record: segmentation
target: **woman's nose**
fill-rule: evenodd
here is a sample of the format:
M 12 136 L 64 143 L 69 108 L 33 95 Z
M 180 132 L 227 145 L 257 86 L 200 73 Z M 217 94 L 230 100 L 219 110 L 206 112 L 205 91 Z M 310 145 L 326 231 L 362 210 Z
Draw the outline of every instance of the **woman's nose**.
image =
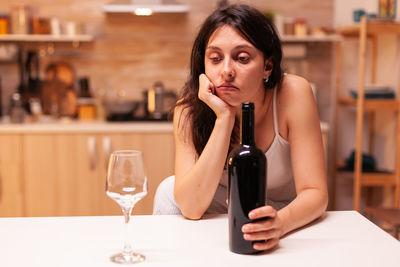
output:
M 233 80 L 235 76 L 235 72 L 233 67 L 230 61 L 228 60 L 224 62 L 223 66 L 222 75 L 224 79 L 224 80 L 229 81 Z

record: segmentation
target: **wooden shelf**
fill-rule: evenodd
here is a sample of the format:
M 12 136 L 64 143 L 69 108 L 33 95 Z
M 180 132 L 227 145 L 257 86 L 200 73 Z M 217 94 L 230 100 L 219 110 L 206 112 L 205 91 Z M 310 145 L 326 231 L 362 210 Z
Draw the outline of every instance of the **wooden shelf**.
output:
M 400 23 L 386 22 L 369 22 L 367 25 L 367 35 L 372 36 L 374 36 L 380 34 L 400 34 Z M 342 35 L 345 36 L 351 36 L 358 37 L 360 32 L 360 24 L 357 24 L 353 25 L 344 27 L 340 27 L 337 29 L 337 33 Z
M 335 34 L 331 34 L 329 35 L 309 35 L 298 37 L 300 36 L 290 35 L 282 35 L 280 39 L 282 43 L 303 43 L 322 42 L 337 42 L 342 40 L 343 38 L 339 35 Z
M 392 185 L 396 185 L 396 177 L 394 173 L 383 173 L 367 172 L 363 172 L 361 176 L 361 183 L 365 186 L 381 186 Z
M 85 35 L 87 34 L 79 35 L 61 35 L 39 34 L 8 34 L 6 35 L 0 35 L 0 42 L 26 43 L 33 42 L 33 43 L 40 42 L 90 42 L 94 39 L 92 35 Z
M 368 111 L 387 110 L 394 111 L 400 110 L 400 102 L 396 99 L 365 99 L 364 102 L 364 108 L 367 112 Z M 338 99 L 338 103 L 342 105 L 352 105 L 356 106 L 357 104 L 357 99 L 355 99 L 351 97 L 339 97 Z
M 362 172 L 361 179 L 361 184 L 364 186 L 394 186 L 396 185 L 396 177 L 394 173 L 376 172 Z M 352 170 L 348 170 L 338 169 L 337 172 L 348 174 L 352 176 L 354 176 L 354 171 Z
M 381 99 L 365 98 L 366 66 L 367 59 L 370 58 L 370 68 L 369 83 L 374 84 L 376 81 L 376 74 L 377 68 L 375 67 L 378 57 L 377 45 L 378 41 L 377 35 L 383 34 L 400 35 L 400 24 L 391 22 L 367 21 L 365 15 L 358 24 L 342 28 L 338 28 L 337 33 L 344 37 L 354 37 L 358 38 L 359 47 L 358 50 L 358 71 L 357 98 L 349 96 L 341 97 L 339 93 L 340 84 L 339 79 L 336 83 L 336 108 L 335 129 L 339 128 L 339 120 L 337 119 L 338 105 L 345 105 L 354 107 L 356 111 L 355 140 L 354 170 L 347 171 L 334 168 L 333 179 L 333 195 L 335 196 L 336 177 L 337 172 L 346 171 L 352 173 L 354 177 L 353 198 L 353 206 L 355 210 L 360 211 L 361 207 L 361 188 L 364 186 L 372 187 L 379 186 L 393 186 L 395 190 L 393 197 L 393 207 L 399 207 L 400 201 L 400 121 L 400 99 Z M 391 111 L 396 114 L 395 121 L 397 122 L 396 145 L 395 149 L 396 153 L 395 166 L 395 170 L 391 173 L 383 171 L 369 172 L 363 172 L 362 163 L 363 159 L 362 154 L 364 150 L 363 138 L 365 113 L 368 112 L 368 136 L 367 140 L 368 148 L 368 153 L 373 154 L 374 142 L 375 111 Z M 336 70 L 340 72 L 341 59 L 340 56 L 342 49 L 341 45 L 336 46 L 339 55 L 337 61 Z M 338 132 L 336 129 L 334 140 L 334 158 L 336 159 L 336 150 L 338 142 Z M 367 53 L 367 46 L 368 38 L 372 39 L 370 49 L 371 53 Z M 400 87 L 397 87 L 397 95 L 400 96 Z M 396 38 L 396 45 L 399 39 Z M 392 75 L 400 75 L 395 73 Z M 396 60 L 399 62 L 400 58 Z
M 384 186 L 389 185 L 389 186 L 397 184 L 396 183 L 396 178 L 395 173 L 389 172 L 383 171 L 385 170 L 378 170 L 374 172 L 362 172 L 361 177 L 361 183 L 365 186 Z M 348 169 L 342 169 L 346 166 L 346 162 L 337 162 L 336 166 L 337 170 L 337 172 L 346 173 L 350 173 L 348 174 L 354 175 L 354 170 Z

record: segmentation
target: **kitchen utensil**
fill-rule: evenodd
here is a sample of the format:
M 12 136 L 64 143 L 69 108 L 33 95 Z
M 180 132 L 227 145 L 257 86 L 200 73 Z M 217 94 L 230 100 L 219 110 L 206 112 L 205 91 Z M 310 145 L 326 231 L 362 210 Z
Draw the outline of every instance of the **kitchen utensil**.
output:
M 79 79 L 79 87 L 80 85 L 79 97 L 92 97 L 90 90 L 89 82 L 89 78 L 87 77 L 83 77 Z
M 32 97 L 38 97 L 40 93 L 40 89 L 41 83 L 39 75 L 40 69 L 39 56 L 37 51 L 28 51 L 26 66 L 27 75 L 28 81 L 28 91 L 26 96 L 27 100 Z
M 107 117 L 118 116 L 128 116 L 133 117 L 134 114 L 138 108 L 140 104 L 140 102 L 138 101 L 121 100 L 117 101 L 112 101 L 114 102 L 105 101 L 103 104 L 106 111 L 106 113 Z
M 46 79 L 42 86 L 41 98 L 43 106 L 43 112 L 46 114 L 51 114 L 55 116 L 75 116 L 77 111 L 77 95 L 74 89 L 75 72 L 72 66 L 65 62 L 52 62 L 46 67 L 45 74 Z
M 72 65 L 66 62 L 65 62 L 59 61 L 61 62 L 52 62 L 46 67 L 45 76 L 46 76 L 46 80 L 52 80 L 56 79 L 63 82 L 72 88 L 74 88 L 75 76 L 75 71 Z
M 25 119 L 25 111 L 23 107 L 22 97 L 20 93 L 14 93 L 11 95 L 10 102 L 10 119 L 12 123 L 23 123 Z
M 41 83 L 39 76 L 39 57 L 37 51 L 26 51 L 22 49 L 19 49 L 18 54 L 18 65 L 20 77 L 20 82 L 18 86 L 18 93 L 20 93 L 22 98 L 22 104 L 25 109 L 29 112 L 29 99 L 33 97 L 40 97 Z
M 169 111 L 175 103 L 177 98 L 176 93 L 171 90 L 165 90 L 163 82 L 155 82 L 152 88 L 144 92 L 144 98 L 146 110 L 147 117 L 154 119 L 164 119 L 167 115 Z

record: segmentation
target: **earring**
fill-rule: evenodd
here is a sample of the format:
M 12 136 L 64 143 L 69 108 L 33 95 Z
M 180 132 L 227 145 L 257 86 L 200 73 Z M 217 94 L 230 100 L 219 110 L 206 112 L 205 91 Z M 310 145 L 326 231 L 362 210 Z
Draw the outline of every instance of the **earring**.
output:
M 265 79 L 264 77 L 264 83 L 267 83 L 269 81 L 269 77 L 268 75 Z

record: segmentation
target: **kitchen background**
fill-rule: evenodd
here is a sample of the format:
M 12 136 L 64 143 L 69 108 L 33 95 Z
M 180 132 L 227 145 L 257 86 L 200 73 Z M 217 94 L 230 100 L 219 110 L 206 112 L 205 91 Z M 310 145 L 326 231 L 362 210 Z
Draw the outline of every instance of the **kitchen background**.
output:
M 72 87 L 79 95 L 82 84 L 80 80 L 86 77 L 92 95 L 98 99 L 103 99 L 120 97 L 131 100 L 142 100 L 144 91 L 153 87 L 156 81 L 161 81 L 166 89 L 179 93 L 188 75 L 191 45 L 202 21 L 221 1 L 187 0 L 178 1 L 188 6 L 190 11 L 182 14 L 154 14 L 150 16 L 136 16 L 129 13 L 107 13 L 101 8 L 111 0 L 87 0 L 83 2 L 78 0 L 36 0 L 25 1 L 21 0 L 17 2 L 28 5 L 33 17 L 50 19 L 56 17 L 62 26 L 73 25 L 76 33 L 82 33 L 93 37 L 92 41 L 87 42 L 39 43 L 20 43 L 0 42 L 1 105 L 3 114 L 8 115 L 10 106 L 10 98 L 20 84 L 17 49 L 18 45 L 26 51 L 33 49 L 38 52 L 39 79 L 43 81 L 49 78 L 47 69 L 53 63 L 72 67 Z M 329 173 L 332 166 L 332 140 L 334 107 L 335 61 L 334 39 L 326 41 L 306 42 L 284 41 L 284 68 L 287 72 L 302 75 L 314 84 L 321 120 L 329 124 L 328 160 Z M 336 27 L 353 24 L 353 10 L 361 8 L 370 13 L 377 13 L 378 0 L 323 0 L 319 1 L 307 0 L 255 0 L 253 1 L 228 1 L 232 3 L 239 2 L 253 5 L 266 13 L 278 15 L 286 24 L 296 22 L 307 26 L 308 34 L 333 34 Z M 376 119 L 380 132 L 376 135 L 379 143 L 377 162 L 383 167 L 393 168 L 394 160 L 393 130 L 395 126 L 391 117 L 384 113 Z M 396 66 L 392 59 L 397 50 L 393 39 L 384 36 L 378 50 L 385 53 L 378 61 L 377 81 L 384 81 L 394 86 L 398 77 L 391 71 Z M 344 43 L 341 87 L 344 92 L 356 84 L 357 52 L 357 40 Z M 339 131 L 341 142 L 337 157 L 346 158 L 354 146 L 354 127 L 355 115 L 354 111 L 346 111 L 339 114 L 344 126 Z M 342 182 L 337 205 L 338 209 L 352 209 L 352 181 L 349 179 Z M 10 14 L 16 1 L 12 0 L 0 0 L 0 13 Z M 399 14 L 400 5 L 397 5 L 397 14 Z
M 39 49 L 40 55 L 40 76 L 44 78 L 44 71 L 48 64 L 55 61 L 67 62 L 73 66 L 76 78 L 87 76 L 90 80 L 90 85 L 94 94 L 103 88 L 108 92 L 126 90 L 126 97 L 136 99 L 142 99 L 142 91 L 153 86 L 155 81 L 162 81 L 166 87 L 178 91 L 183 85 L 188 73 L 190 51 L 194 37 L 202 21 L 217 5 L 217 1 L 210 1 L 188 0 L 180 2 L 189 6 L 190 11 L 182 14 L 156 14 L 148 17 L 134 16 L 129 13 L 107 13 L 102 11 L 103 4 L 109 4 L 110 0 L 69 1 L 33 0 L 19 2 L 29 4 L 32 8 L 32 13 L 36 16 L 51 18 L 56 17 L 64 24 L 71 21 L 82 26 L 84 33 L 94 36 L 93 42 L 80 44 L 79 48 L 73 48 L 71 44 L 56 44 L 54 47 L 44 44 Z M 288 17 L 295 18 L 307 18 L 307 23 L 310 28 L 317 27 L 331 28 L 333 19 L 333 1 L 313 1 L 309 0 L 283 1 L 243 1 L 251 4 L 266 12 L 278 11 Z M 303 66 L 302 70 L 298 68 L 290 71 L 305 72 L 317 86 L 320 92 L 329 91 L 331 85 L 329 49 L 324 44 L 312 47 L 313 52 Z M 18 69 L 15 61 L 4 62 L 0 63 L 3 92 L 3 109 L 6 113 L 10 94 L 15 91 L 19 84 Z M 14 1 L 0 0 L 0 12 L 9 13 Z M 74 85 L 78 91 L 77 78 Z M 315 76 L 316 70 L 322 70 Z

